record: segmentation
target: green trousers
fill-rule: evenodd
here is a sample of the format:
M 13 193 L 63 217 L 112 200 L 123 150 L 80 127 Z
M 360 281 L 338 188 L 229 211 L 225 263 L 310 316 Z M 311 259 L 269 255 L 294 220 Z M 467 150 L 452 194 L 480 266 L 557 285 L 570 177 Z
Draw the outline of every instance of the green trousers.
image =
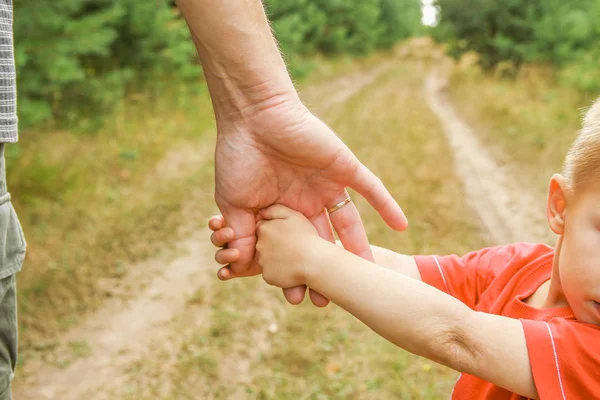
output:
M 22 230 L 15 211 L 10 201 L 10 194 L 7 190 L 6 179 L 6 169 L 4 155 L 4 144 L 0 142 L 0 400 L 11 399 L 11 383 L 17 359 L 18 334 L 17 317 L 16 280 L 15 275 L 21 269 L 25 255 L 26 244 Z

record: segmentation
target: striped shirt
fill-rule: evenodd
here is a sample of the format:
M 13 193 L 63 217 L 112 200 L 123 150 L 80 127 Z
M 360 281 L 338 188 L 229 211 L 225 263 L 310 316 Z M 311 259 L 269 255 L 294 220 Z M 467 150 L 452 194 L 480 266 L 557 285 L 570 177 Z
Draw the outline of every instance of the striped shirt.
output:
M 18 138 L 18 123 L 16 105 L 16 78 L 13 41 L 13 11 L 12 0 L 0 0 L 0 143 L 5 142 L 17 142 Z

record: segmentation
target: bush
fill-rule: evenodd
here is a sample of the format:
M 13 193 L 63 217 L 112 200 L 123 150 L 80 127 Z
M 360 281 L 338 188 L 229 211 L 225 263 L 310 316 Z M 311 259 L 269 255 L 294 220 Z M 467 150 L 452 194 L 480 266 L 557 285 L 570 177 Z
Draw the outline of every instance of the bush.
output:
M 296 75 L 309 73 L 310 66 L 305 57 L 316 52 L 327 54 L 345 53 L 356 54 L 365 54 L 377 48 L 389 48 L 398 40 L 417 34 L 421 28 L 420 19 L 420 0 L 267 0 L 267 11 L 277 38 L 290 66 L 291 72 Z
M 195 52 L 186 27 L 172 0 L 48 0 L 28 1 L 22 0 L 15 3 L 15 40 L 21 126 L 28 126 L 54 120 L 69 126 L 97 127 L 107 114 L 117 107 L 128 90 L 154 89 L 158 94 L 167 79 L 197 76 L 199 70 L 195 65 Z M 419 26 L 420 8 L 419 0 L 268 0 L 267 10 L 291 71 L 296 76 L 306 75 L 313 66 L 309 58 L 317 52 L 363 54 L 379 47 L 389 47 L 397 40 L 413 34 Z
M 33 2 L 23 1 L 15 3 L 15 19 L 14 23 L 20 119 L 22 126 L 37 124 L 54 118 L 69 125 L 83 121 L 99 121 L 104 114 L 114 109 L 128 88 L 134 83 L 138 85 L 153 84 L 166 74 L 188 74 L 193 63 L 194 51 L 184 23 L 177 15 L 176 10 L 168 0 L 160 0 L 151 2 L 135 0 L 44 0 Z
M 434 31 L 435 39 L 449 43 L 449 53 L 457 57 L 468 51 L 475 51 L 479 54 L 481 65 L 489 69 L 506 60 L 517 67 L 526 62 L 547 62 L 564 68 L 564 79 L 583 88 L 599 87 L 597 68 L 600 55 L 596 49 L 600 34 L 600 3 L 596 0 L 577 0 L 566 2 L 562 0 L 505 0 L 500 2 L 493 0 L 436 0 L 441 12 L 441 22 Z

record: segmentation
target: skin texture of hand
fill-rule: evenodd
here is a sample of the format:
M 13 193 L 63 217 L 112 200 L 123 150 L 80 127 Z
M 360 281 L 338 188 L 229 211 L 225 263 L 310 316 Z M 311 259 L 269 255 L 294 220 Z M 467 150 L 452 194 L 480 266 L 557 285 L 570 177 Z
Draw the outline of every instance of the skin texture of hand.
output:
M 374 260 L 360 216 L 354 204 L 350 203 L 328 216 L 324 208 L 333 206 L 347 197 L 346 187 L 351 187 L 364 196 L 392 228 L 402 230 L 406 228 L 406 219 L 400 208 L 379 179 L 362 164 L 329 127 L 309 112 L 294 95 L 269 100 L 268 106 L 256 108 L 243 125 L 253 127 L 243 133 L 226 131 L 237 126 L 233 124 L 224 124 L 222 133 L 218 135 L 216 151 L 216 182 L 215 199 L 228 225 L 235 233 L 235 238 L 228 247 L 239 251 L 240 260 L 220 270 L 219 277 L 225 280 L 230 278 L 255 275 L 261 272 L 259 266 L 253 263 L 256 240 L 255 227 L 258 211 L 273 204 L 282 204 L 301 213 L 311 221 L 321 237 L 330 241 L 334 240 L 332 224 L 346 249 L 368 260 Z M 301 302 L 306 288 L 284 290 L 288 301 L 294 304 Z M 327 305 L 327 300 L 311 291 L 311 298 L 316 305 Z

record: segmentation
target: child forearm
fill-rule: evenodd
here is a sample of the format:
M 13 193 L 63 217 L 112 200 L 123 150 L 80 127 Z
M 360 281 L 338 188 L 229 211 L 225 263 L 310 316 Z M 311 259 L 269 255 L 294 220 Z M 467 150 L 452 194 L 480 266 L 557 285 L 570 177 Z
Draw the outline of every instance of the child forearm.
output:
M 326 242 L 322 242 L 315 258 L 307 268 L 307 284 L 329 298 L 335 303 L 354 315 L 376 332 L 395 344 L 411 352 L 428 358 L 456 369 L 460 369 L 465 350 L 461 341 L 466 320 L 472 311 L 461 302 L 418 280 L 410 277 L 416 267 L 412 257 L 398 255 L 394 262 L 392 270 L 371 263 Z
M 400 254 L 388 249 L 372 245 L 371 246 L 372 252 L 374 257 L 375 263 L 380 266 L 402 274 L 421 281 L 421 276 L 414 258 L 411 256 Z
M 387 269 L 394 271 L 418 280 L 422 280 L 418 267 L 413 256 L 406 255 L 398 253 L 392 250 L 377 246 L 371 244 L 372 253 L 376 264 Z M 343 247 L 342 243 L 338 240 L 336 243 L 339 247 Z

